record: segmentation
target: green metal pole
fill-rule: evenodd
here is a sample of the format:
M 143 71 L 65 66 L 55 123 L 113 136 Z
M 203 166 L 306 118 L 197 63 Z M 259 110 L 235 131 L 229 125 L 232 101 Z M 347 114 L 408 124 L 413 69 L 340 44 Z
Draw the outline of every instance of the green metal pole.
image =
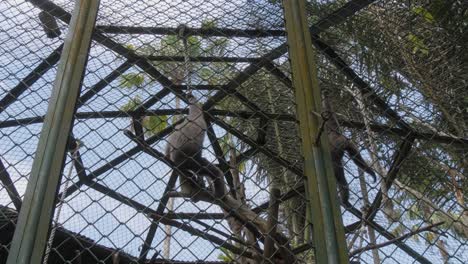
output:
M 312 112 L 321 112 L 321 99 L 317 76 L 316 56 L 312 45 L 311 38 L 307 21 L 305 0 L 284 0 L 283 2 L 291 66 L 296 97 L 297 115 L 300 123 L 304 160 L 304 169 L 307 179 L 307 192 L 310 204 L 309 208 L 312 216 L 312 233 L 315 249 L 315 259 L 317 264 L 340 264 L 349 262 L 342 220 L 336 193 L 336 185 L 326 136 L 322 136 L 320 142 L 316 145 L 315 140 L 319 132 L 320 120 Z
M 66 155 L 65 150 L 69 133 L 71 128 L 77 99 L 80 91 L 81 83 L 86 65 L 91 38 L 97 15 L 100 0 L 77 0 L 61 57 L 54 86 L 33 164 L 30 178 L 27 187 L 8 258 L 7 264 L 37 264 L 41 263 L 47 240 L 48 233 L 54 209 L 54 201 L 56 197 Z

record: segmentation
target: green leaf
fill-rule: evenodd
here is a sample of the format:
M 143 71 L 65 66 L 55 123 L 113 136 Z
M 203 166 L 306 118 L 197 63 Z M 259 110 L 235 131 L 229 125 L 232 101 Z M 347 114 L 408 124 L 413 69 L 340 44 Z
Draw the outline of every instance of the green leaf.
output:
M 216 27 L 217 25 L 216 21 L 214 20 L 204 20 L 203 22 L 202 20 L 201 28 L 204 29 L 211 29 Z
M 406 230 L 406 227 L 404 225 L 400 224 L 396 226 L 395 229 L 394 229 L 390 232 L 394 235 L 397 236 L 397 237 L 402 235 L 405 228 Z
M 135 46 L 131 44 L 128 44 L 124 46 L 126 47 L 126 48 L 130 50 L 135 51 Z
M 423 7 L 414 7 L 412 10 L 414 13 L 419 15 L 423 17 L 427 22 L 432 23 L 434 22 L 434 18 L 432 14 L 426 9 Z
M 136 97 L 131 99 L 123 106 L 121 108 L 122 111 L 127 112 L 135 110 L 137 106 L 139 106 L 142 102 L 142 101 L 138 96 Z
M 141 88 L 145 80 L 144 75 L 139 73 L 129 73 L 121 76 L 120 81 L 120 87 L 127 88 Z
M 420 218 L 421 214 L 421 213 L 418 206 L 416 205 L 418 204 L 413 204 L 410 208 L 408 214 L 409 212 L 409 218 L 412 220 L 416 220 Z
M 164 129 L 168 126 L 168 117 L 165 115 L 161 116 L 148 116 L 143 119 L 143 126 L 146 130 L 145 132 L 152 135 L 158 133 Z
M 221 247 L 220 250 L 224 253 L 219 255 L 218 254 L 218 259 L 225 262 L 233 262 L 234 260 L 234 254 L 232 252 L 225 248 Z
M 415 55 L 418 51 L 425 55 L 428 55 L 429 51 L 428 47 L 424 44 L 423 40 L 421 39 L 417 36 L 411 33 L 409 33 L 407 37 L 408 39 L 411 43 L 413 47 L 413 52 Z

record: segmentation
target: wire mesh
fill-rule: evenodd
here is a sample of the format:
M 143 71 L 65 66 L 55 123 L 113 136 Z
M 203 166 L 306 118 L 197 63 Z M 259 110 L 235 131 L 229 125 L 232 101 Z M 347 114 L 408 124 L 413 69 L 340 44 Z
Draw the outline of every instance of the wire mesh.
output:
M 292 81 L 294 75 L 289 64 L 281 1 L 264 0 L 216 1 L 147 1 L 101 0 L 100 7 L 68 150 L 43 263 L 261 263 L 314 263 L 314 249 L 308 229 L 307 202 L 304 187 L 303 163 Z M 342 169 L 350 191 L 349 204 L 342 203 L 342 213 L 351 263 L 468 263 L 468 212 L 465 204 L 468 138 L 467 131 L 466 20 L 467 5 L 462 1 L 352 1 L 307 1 L 310 27 L 317 55 L 319 84 L 331 108 L 315 114 L 323 118 L 323 137 L 335 131 L 345 139 L 346 144 L 332 146 L 342 153 L 335 159 L 335 174 Z M 0 264 L 6 261 L 55 77 L 56 69 L 74 5 L 73 1 L 8 0 L 0 2 L 0 60 L 2 64 L 0 71 L 0 180 Z M 203 108 L 203 116 L 208 125 L 201 155 L 222 172 L 229 199 L 222 202 L 212 196 L 212 182 L 207 179 L 192 184 L 206 186 L 188 194 L 182 186 L 199 171 L 179 171 L 164 154 L 170 136 L 187 120 L 189 91 Z M 272 260 L 265 260 L 264 253 L 272 218 L 277 220 Z M 270 199 L 277 188 L 281 192 L 278 215 L 271 214 Z M 376 175 L 376 182 L 358 167 L 357 153 Z

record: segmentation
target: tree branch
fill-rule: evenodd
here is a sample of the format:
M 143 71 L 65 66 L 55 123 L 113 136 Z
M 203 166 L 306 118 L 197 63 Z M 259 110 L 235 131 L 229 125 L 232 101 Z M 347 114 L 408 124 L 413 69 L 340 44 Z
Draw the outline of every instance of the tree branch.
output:
M 383 243 L 377 244 L 372 244 L 362 248 L 353 251 L 349 253 L 349 256 L 352 257 L 363 252 L 374 249 L 378 249 L 395 243 L 406 239 L 417 234 L 427 231 L 429 231 L 433 232 L 433 230 L 432 229 L 443 224 L 445 222 L 438 222 L 440 223 L 433 224 L 408 233 L 399 237 L 395 238 Z

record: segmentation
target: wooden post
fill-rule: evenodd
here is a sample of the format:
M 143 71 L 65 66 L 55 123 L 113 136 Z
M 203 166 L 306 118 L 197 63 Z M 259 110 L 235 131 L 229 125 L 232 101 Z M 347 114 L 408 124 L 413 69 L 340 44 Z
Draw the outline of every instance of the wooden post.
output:
M 290 60 L 292 69 L 293 82 L 295 89 L 298 119 L 300 123 L 300 129 L 304 159 L 304 172 L 307 178 L 306 191 L 308 197 L 314 244 L 316 264 L 345 264 L 349 262 L 347 253 L 343 226 L 336 193 L 336 184 L 333 172 L 326 136 L 322 136 L 320 142 L 315 142 L 319 131 L 320 121 L 312 112 L 321 112 L 321 97 L 318 85 L 315 52 L 312 45 L 306 13 L 305 0 L 283 0 Z
M 77 0 L 57 72 L 53 90 L 39 142 L 24 200 L 19 217 L 7 263 L 12 264 L 38 264 L 42 261 L 54 208 L 54 203 L 58 189 L 66 155 L 66 147 L 73 120 L 75 109 L 88 56 L 92 34 L 96 20 L 99 4 L 99 0 Z

